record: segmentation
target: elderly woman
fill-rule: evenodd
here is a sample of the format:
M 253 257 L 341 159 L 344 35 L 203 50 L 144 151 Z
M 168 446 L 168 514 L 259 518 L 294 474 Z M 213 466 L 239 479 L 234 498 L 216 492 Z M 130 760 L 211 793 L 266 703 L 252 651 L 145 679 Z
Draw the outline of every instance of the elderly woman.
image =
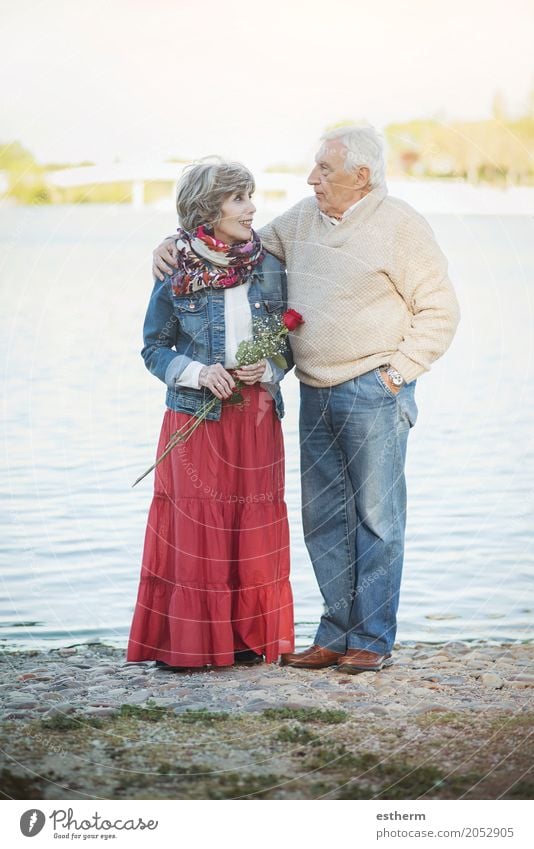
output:
M 142 355 L 147 369 L 167 385 L 166 404 L 157 452 L 159 458 L 174 431 L 192 420 L 209 399 L 218 399 L 205 420 L 186 441 L 177 445 L 156 468 L 153 497 L 148 516 L 140 581 L 127 652 L 127 661 L 155 660 L 158 666 L 185 668 L 274 661 L 294 648 L 292 592 L 289 581 L 289 534 L 284 492 L 284 457 L 281 424 L 283 405 L 279 384 L 284 372 L 269 359 L 238 369 L 235 355 L 240 341 L 253 339 L 253 319 L 279 315 L 285 307 L 285 271 L 277 260 L 264 252 L 258 235 L 252 230 L 254 178 L 241 164 L 219 160 L 188 166 L 178 184 L 177 207 L 180 225 L 176 241 L 179 271 L 155 282 L 145 318 Z M 242 383 L 242 402 L 231 403 L 237 378 Z

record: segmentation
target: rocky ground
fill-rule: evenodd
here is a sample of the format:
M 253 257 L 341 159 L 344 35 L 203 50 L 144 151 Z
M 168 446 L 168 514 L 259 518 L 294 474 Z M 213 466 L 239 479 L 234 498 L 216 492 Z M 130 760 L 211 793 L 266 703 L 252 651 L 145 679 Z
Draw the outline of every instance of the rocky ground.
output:
M 522 644 L 491 645 L 456 642 L 439 645 L 422 644 L 397 646 L 393 666 L 381 672 L 349 676 L 330 669 L 312 672 L 269 665 L 181 673 L 158 670 L 152 662 L 125 664 L 124 651 L 101 644 L 87 644 L 47 651 L 4 651 L 0 656 L 1 794 L 6 798 L 26 799 L 337 798 L 341 799 L 494 798 L 531 798 L 533 794 L 531 741 L 534 646 Z

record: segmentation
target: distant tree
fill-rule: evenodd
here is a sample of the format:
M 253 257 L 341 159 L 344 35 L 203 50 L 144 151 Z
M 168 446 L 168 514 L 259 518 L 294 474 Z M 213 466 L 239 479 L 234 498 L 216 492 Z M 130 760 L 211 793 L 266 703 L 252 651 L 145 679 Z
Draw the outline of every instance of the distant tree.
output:
M 492 105 L 492 114 L 494 119 L 501 122 L 507 122 L 509 115 L 505 97 L 501 90 L 496 90 L 493 96 Z
M 87 167 L 95 166 L 95 162 L 86 160 L 75 163 L 47 163 L 42 166 L 45 171 L 49 172 L 53 172 L 63 170 L 70 168 Z
M 482 182 L 528 185 L 534 183 L 534 159 L 531 152 L 534 148 L 534 117 L 527 115 L 515 121 L 492 119 L 486 121 L 445 123 L 431 120 L 416 120 L 401 124 L 390 124 L 385 131 L 389 144 L 389 171 L 393 174 L 414 174 L 428 177 L 461 178 L 475 184 Z
M 0 170 L 10 171 L 15 170 L 23 170 L 37 165 L 32 154 L 18 141 L 13 141 L 8 143 L 0 143 Z

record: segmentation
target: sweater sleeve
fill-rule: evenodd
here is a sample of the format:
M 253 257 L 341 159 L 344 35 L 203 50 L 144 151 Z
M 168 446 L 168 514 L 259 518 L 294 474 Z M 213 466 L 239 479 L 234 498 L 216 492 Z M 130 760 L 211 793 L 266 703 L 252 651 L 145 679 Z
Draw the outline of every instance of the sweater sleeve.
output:
M 398 236 L 392 269 L 388 270 L 388 274 L 412 315 L 410 328 L 399 344 L 397 350 L 390 358 L 390 363 L 404 378 L 406 382 L 411 382 L 430 369 L 431 364 L 446 352 L 452 341 L 460 319 L 459 303 L 449 278 L 447 260 L 437 243 L 431 227 L 421 215 L 412 211 L 411 215 L 405 215 Z
M 286 260 L 286 252 L 292 241 L 295 237 L 296 225 L 302 203 L 301 201 L 279 216 L 261 228 L 258 232 L 264 246 L 267 250 L 284 263 Z

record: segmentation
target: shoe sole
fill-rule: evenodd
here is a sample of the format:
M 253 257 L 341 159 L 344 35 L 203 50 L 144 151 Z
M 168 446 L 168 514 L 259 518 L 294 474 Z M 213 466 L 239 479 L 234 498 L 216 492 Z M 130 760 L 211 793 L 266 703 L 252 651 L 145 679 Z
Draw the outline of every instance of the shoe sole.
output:
M 391 666 L 393 662 L 393 658 L 388 658 L 382 663 L 376 666 L 372 666 L 361 667 L 350 664 L 337 664 L 337 669 L 341 672 L 345 672 L 349 674 L 356 674 L 371 671 L 379 672 L 383 669 Z
M 331 662 L 318 665 L 314 664 L 306 664 L 304 661 L 300 662 L 282 662 L 281 665 L 286 666 L 290 668 L 298 668 L 314 670 L 317 669 L 328 668 L 337 666 L 337 661 L 335 660 Z

